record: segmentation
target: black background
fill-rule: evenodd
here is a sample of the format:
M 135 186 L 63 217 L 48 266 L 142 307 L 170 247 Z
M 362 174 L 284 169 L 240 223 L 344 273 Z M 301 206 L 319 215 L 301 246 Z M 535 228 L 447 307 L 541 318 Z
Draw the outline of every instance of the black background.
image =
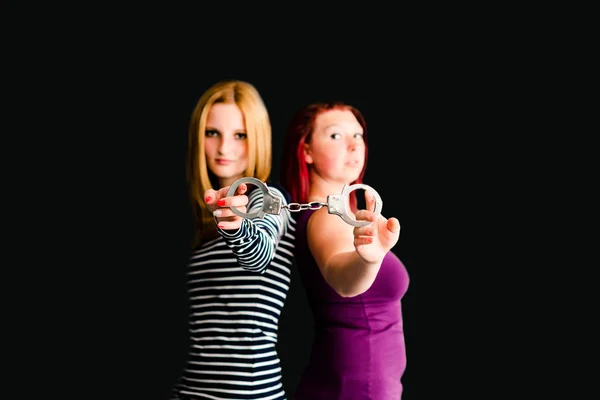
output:
M 5 74 L 4 137 L 5 172 L 15 189 L 4 191 L 4 198 L 15 202 L 5 208 L 8 238 L 22 240 L 23 248 L 6 244 L 5 274 L 19 273 L 4 279 L 4 289 L 17 289 L 5 304 L 13 319 L 3 329 L 21 342 L 6 340 L 6 350 L 14 350 L 5 387 L 18 391 L 20 398 L 33 398 L 32 392 L 73 399 L 163 399 L 182 367 L 187 350 L 185 268 L 192 228 L 184 176 L 189 116 L 201 92 L 222 78 L 244 79 L 256 85 L 269 108 L 274 132 L 275 167 L 280 156 L 277 139 L 296 108 L 308 102 L 337 98 L 358 106 L 367 119 L 371 152 L 366 182 L 377 188 L 384 201 L 383 215 L 399 217 L 403 230 L 395 251 L 406 264 L 412 281 L 403 304 L 409 366 L 404 377 L 406 399 L 416 399 L 417 379 L 427 398 L 438 398 L 437 391 L 465 398 L 491 398 L 510 392 L 509 398 L 523 392 L 514 385 L 531 381 L 532 363 L 517 347 L 538 341 L 536 337 L 523 335 L 538 311 L 523 306 L 517 297 L 539 286 L 549 267 L 540 256 L 554 257 L 558 248 L 535 247 L 529 258 L 514 253 L 529 249 L 538 238 L 536 230 L 540 223 L 549 235 L 559 235 L 548 199 L 567 188 L 555 179 L 572 176 L 560 169 L 568 163 L 550 144 L 562 145 L 567 126 L 555 126 L 563 113 L 555 107 L 562 99 L 556 90 L 554 41 L 542 37 L 548 30 L 531 29 L 530 23 L 516 27 L 504 11 L 474 14 L 462 9 L 414 14 L 377 10 L 363 25 L 362 10 L 351 8 L 354 25 L 318 27 L 308 20 L 275 19 L 294 32 L 293 38 L 274 25 L 239 24 L 205 10 L 177 29 L 142 12 L 127 14 L 110 10 L 105 17 L 90 12 L 67 20 L 28 8 L 19 24 L 7 25 Z M 296 278 L 281 320 L 280 348 L 286 386 L 293 391 L 311 338 L 299 335 L 309 319 Z M 416 353 L 416 285 L 424 280 L 421 308 L 420 352 Z M 555 353 L 542 349 L 543 359 L 550 368 L 556 366 Z M 554 312 L 555 294 L 541 297 Z M 12 140 L 21 141 L 23 153 L 13 152 Z M 543 189 L 544 198 L 531 202 L 531 194 Z M 245 36 L 260 26 L 265 32 L 257 37 Z M 555 130 L 562 136 L 555 143 L 547 135 Z M 305 7 L 313 18 L 320 11 Z M 222 33 L 235 33 L 233 40 Z

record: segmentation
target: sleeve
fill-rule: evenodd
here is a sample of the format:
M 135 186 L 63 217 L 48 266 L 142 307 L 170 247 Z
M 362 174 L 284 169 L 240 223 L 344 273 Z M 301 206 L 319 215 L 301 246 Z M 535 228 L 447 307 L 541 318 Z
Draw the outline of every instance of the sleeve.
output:
M 237 258 L 239 265 L 246 270 L 263 274 L 275 256 L 277 245 L 289 226 L 289 210 L 282 208 L 279 215 L 267 214 L 262 218 L 244 219 L 238 231 L 227 231 L 217 228 L 217 230 Z M 263 205 L 263 195 L 261 190 L 253 190 L 249 195 L 249 201 L 246 213 L 256 213 Z M 272 195 L 281 198 L 282 205 L 287 204 L 287 199 L 279 189 L 269 185 L 269 190 Z

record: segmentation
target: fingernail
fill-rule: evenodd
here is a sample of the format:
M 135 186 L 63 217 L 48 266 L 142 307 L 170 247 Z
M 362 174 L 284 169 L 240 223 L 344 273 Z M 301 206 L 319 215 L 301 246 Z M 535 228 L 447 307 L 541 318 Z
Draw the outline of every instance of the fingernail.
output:
M 215 210 L 213 213 L 214 216 L 217 217 L 221 216 L 222 215 L 222 211 L 220 210 Z
M 224 229 L 224 225 L 221 223 L 220 222 L 217 226 L 219 227 L 217 228 Z
M 219 201 L 218 199 L 217 205 L 222 206 L 226 205 L 225 204 L 225 200 L 221 199 Z
M 212 199 L 213 198 L 209 196 L 208 195 L 205 199 L 206 202 L 210 202 Z

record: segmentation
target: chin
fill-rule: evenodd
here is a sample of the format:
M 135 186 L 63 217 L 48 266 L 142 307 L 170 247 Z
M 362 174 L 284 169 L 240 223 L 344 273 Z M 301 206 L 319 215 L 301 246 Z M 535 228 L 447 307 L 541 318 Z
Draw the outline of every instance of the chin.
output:
M 357 175 L 353 176 L 348 180 L 349 184 L 356 181 L 359 178 L 360 174 L 355 174 Z

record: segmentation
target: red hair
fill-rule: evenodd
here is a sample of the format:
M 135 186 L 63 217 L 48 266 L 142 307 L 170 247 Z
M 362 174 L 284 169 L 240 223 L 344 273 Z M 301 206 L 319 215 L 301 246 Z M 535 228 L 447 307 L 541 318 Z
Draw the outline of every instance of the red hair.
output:
M 366 169 L 368 151 L 366 122 L 361 112 L 353 106 L 340 102 L 315 103 L 304 107 L 295 113 L 287 129 L 283 150 L 280 175 L 282 185 L 290 194 L 293 202 L 308 203 L 310 182 L 308 168 L 304 153 L 304 144 L 309 142 L 314 128 L 316 119 L 319 114 L 335 109 L 348 110 L 352 112 L 363 129 L 365 146 L 365 160 L 363 168 L 358 178 L 350 184 L 361 183 Z M 356 207 L 356 191 L 352 191 L 349 201 L 352 208 Z

